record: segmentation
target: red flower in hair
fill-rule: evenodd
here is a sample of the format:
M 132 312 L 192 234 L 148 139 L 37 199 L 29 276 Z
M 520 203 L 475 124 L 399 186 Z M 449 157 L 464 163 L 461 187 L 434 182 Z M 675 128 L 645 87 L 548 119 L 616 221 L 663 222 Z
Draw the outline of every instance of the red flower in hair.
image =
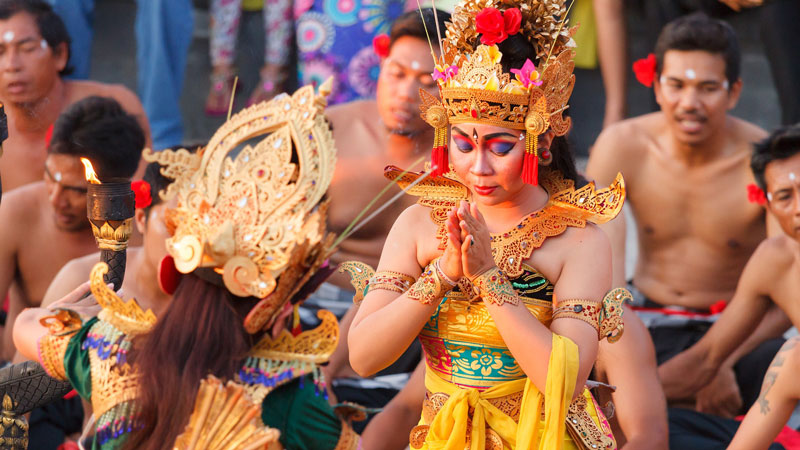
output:
M 501 13 L 499 10 L 493 7 L 486 7 L 476 15 L 476 31 L 481 34 L 480 40 L 483 45 L 493 45 L 502 42 L 510 35 L 518 33 L 521 25 L 521 13 L 518 8 L 510 8 Z
M 651 87 L 655 79 L 657 62 L 654 54 L 650 53 L 646 58 L 640 59 L 633 63 L 633 70 L 638 81 L 646 87 Z
M 390 37 L 386 34 L 381 34 L 374 37 L 372 43 L 374 52 L 380 57 L 384 58 L 388 57 L 390 48 Z
M 151 191 L 151 187 L 149 183 L 143 180 L 139 180 L 131 183 L 131 187 L 134 192 L 135 196 L 135 208 L 140 209 L 145 208 L 151 205 L 152 201 Z
M 767 200 L 766 196 L 763 190 L 755 184 L 752 183 L 747 186 L 748 198 L 749 202 L 754 203 L 758 203 L 756 204 L 762 205 L 766 204 Z

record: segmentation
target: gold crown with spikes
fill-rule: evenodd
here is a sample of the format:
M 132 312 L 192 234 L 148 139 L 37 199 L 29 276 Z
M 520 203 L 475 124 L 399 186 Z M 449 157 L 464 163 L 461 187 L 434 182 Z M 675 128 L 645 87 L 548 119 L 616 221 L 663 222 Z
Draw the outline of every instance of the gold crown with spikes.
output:
M 285 94 L 248 108 L 235 115 L 219 128 L 205 148 L 195 154 L 182 150 L 175 151 L 145 152 L 144 159 L 162 165 L 162 174 L 175 180 L 160 196 L 166 201 L 176 198 L 178 204 L 166 213 L 168 229 L 175 230 L 166 245 L 178 271 L 188 273 L 201 268 L 211 269 L 221 276 L 226 288 L 236 296 L 262 299 L 245 318 L 245 327 L 250 334 L 260 331 L 326 260 L 333 235 L 326 232 L 327 201 L 324 197 L 332 178 L 336 159 L 334 143 L 328 120 L 323 113 L 331 80 L 321 85 L 317 95 L 311 86 L 303 87 L 291 96 Z
M 421 104 L 422 118 L 436 130 L 434 141 L 433 175 L 437 176 L 447 172 L 447 126 L 460 123 L 478 123 L 526 131 L 526 153 L 537 159 L 538 136 L 551 128 L 557 135 L 566 134 L 571 120 L 562 116 L 574 85 L 574 42 L 571 37 L 575 30 L 566 27 L 566 0 L 465 0 L 456 6 L 442 43 L 442 54 L 436 62 L 436 73 L 441 100 L 421 90 Z M 477 16 L 487 8 L 495 8 L 502 14 L 511 9 L 516 9 L 521 19 L 518 31 L 532 44 L 541 73 L 533 62 L 517 69 L 522 72 L 515 76 L 504 72 L 501 64 L 502 54 L 496 45 L 482 45 Z M 535 184 L 536 167 L 526 181 Z

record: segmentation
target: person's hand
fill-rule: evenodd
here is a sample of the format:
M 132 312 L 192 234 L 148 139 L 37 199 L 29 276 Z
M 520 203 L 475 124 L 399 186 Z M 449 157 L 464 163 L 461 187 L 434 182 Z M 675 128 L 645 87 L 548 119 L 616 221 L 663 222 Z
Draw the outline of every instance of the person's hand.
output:
M 457 214 L 458 206 L 457 206 L 447 213 L 446 227 L 448 236 L 448 241 L 444 252 L 439 261 L 439 268 L 444 274 L 452 280 L 456 281 L 463 277 L 461 254 L 461 248 L 466 235 L 462 232 Z
M 52 310 L 63 309 L 68 309 L 73 311 L 83 318 L 91 317 L 95 317 L 102 309 L 90 291 L 90 282 L 88 281 L 79 286 L 61 299 L 52 303 L 48 308 Z
M 723 367 L 719 371 L 714 379 L 705 387 L 697 393 L 696 402 L 696 410 L 700 412 L 712 414 L 724 417 L 732 418 L 738 415 L 742 405 L 742 401 L 740 392 L 733 369 L 729 367 Z
M 662 385 L 667 400 L 672 401 L 681 401 L 694 399 L 697 392 L 705 386 L 713 378 L 714 373 L 707 370 L 704 365 L 704 361 L 689 348 L 663 363 L 658 368 L 658 375 Z
M 459 226 L 464 237 L 461 247 L 461 255 L 462 269 L 465 276 L 471 279 L 481 274 L 495 266 L 495 262 L 491 252 L 490 234 L 484 218 L 478 210 L 475 204 L 462 201 L 458 208 L 457 215 L 459 219 Z
M 751 8 L 763 5 L 763 0 L 718 0 L 723 3 L 734 11 L 739 12 L 744 8 Z

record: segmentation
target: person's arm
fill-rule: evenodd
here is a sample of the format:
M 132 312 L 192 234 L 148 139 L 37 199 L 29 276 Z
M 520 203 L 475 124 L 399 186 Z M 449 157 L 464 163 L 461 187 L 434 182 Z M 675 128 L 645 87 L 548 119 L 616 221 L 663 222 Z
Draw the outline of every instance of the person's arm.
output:
M 72 260 L 62 267 L 56 276 L 51 282 L 44 296 L 40 306 L 43 308 L 47 308 L 54 302 L 66 296 L 76 287 L 89 280 L 91 270 L 93 266 L 84 267 L 83 261 L 87 257 L 81 257 Z M 99 256 L 94 255 L 90 256 L 93 262 L 99 261 Z
M 587 177 L 595 182 L 598 187 L 603 187 L 612 183 L 618 173 L 622 173 L 628 186 L 631 181 L 628 177 L 628 173 L 633 171 L 623 171 L 626 158 L 621 154 L 622 144 L 618 138 L 620 126 L 618 125 L 606 130 L 601 133 L 591 151 L 586 171 Z M 612 265 L 613 269 L 612 282 L 613 287 L 626 287 L 626 270 L 625 266 L 626 244 L 626 213 L 624 208 L 617 217 L 599 227 L 606 233 L 611 244 L 612 254 Z
M 348 343 L 351 367 L 361 376 L 369 376 L 392 364 L 409 346 L 438 306 L 439 301 L 431 301 L 424 303 L 413 299 L 412 292 L 415 288 L 409 290 L 401 295 L 391 291 L 379 289 L 369 291 L 359 307 L 348 334 Z M 415 278 L 420 278 L 422 262 L 418 258 L 417 242 L 434 237 L 435 227 L 429 217 L 429 210 L 423 206 L 414 205 L 404 211 L 398 218 L 387 237 L 377 270 L 397 272 Z M 455 279 L 460 278 L 460 255 L 451 242 L 441 259 L 441 267 Z M 451 264 L 458 266 L 458 274 L 451 270 Z M 420 224 L 431 224 L 426 227 Z
M 552 351 L 554 334 L 568 338 L 578 347 L 579 364 L 574 391 L 580 393 L 596 360 L 598 344 L 598 331 L 588 323 L 572 318 L 554 318 L 549 329 L 531 313 L 506 281 L 508 295 L 513 301 L 497 302 L 498 295 L 483 295 L 483 301 L 492 317 L 501 336 L 522 370 L 538 389 L 544 392 L 547 385 L 548 369 Z M 553 297 L 561 301 L 578 300 L 600 302 L 611 286 L 611 252 L 607 237 L 599 228 L 590 225 L 585 228 L 571 228 L 558 237 L 564 258 L 559 277 L 555 282 Z M 491 251 L 490 236 L 483 217 L 474 205 L 468 206 L 463 202 L 459 211 L 460 223 L 465 237 L 461 256 L 464 275 L 473 280 L 478 276 L 496 268 Z M 492 281 L 494 292 L 498 290 L 498 284 Z
M 771 302 L 763 285 L 771 283 L 768 271 L 772 270 L 770 263 L 769 251 L 763 243 L 747 263 L 737 286 L 736 293 L 719 318 L 699 342 L 659 366 L 659 374 L 667 399 L 672 400 L 682 400 L 694 398 L 698 391 L 715 377 L 725 362 L 728 370 L 743 355 L 760 343 L 755 340 L 763 339 L 764 333 L 753 333 L 766 314 Z M 752 333 L 755 337 L 749 340 Z M 685 376 L 689 372 L 693 376 Z M 742 345 L 747 341 L 747 346 Z
M 597 43 L 600 67 L 606 98 L 603 127 L 624 119 L 626 114 L 627 51 L 626 27 L 624 9 L 624 2 L 620 0 L 593 0 L 593 5 L 597 29 Z
M 598 356 L 598 366 L 606 375 L 609 383 L 618 387 L 612 395 L 615 408 L 615 416 L 622 430 L 626 443 L 620 450 L 668 450 L 667 404 L 657 375 L 655 352 L 649 333 L 635 312 L 626 307 L 624 315 L 624 332 L 619 341 L 612 343 L 604 340 L 600 344 Z
M 369 423 L 361 435 L 361 445 L 364 450 L 403 450 L 409 447 L 409 435 L 414 426 L 419 422 L 426 391 L 424 381 L 426 364 L 422 360 L 413 372 L 408 382 L 403 388 Z
M 787 341 L 776 355 L 765 376 L 760 396 L 750 409 L 727 450 L 740 450 L 767 449 L 788 421 L 800 396 L 800 385 L 796 382 L 797 374 L 800 369 L 800 346 L 797 345 L 800 338 L 794 337 Z

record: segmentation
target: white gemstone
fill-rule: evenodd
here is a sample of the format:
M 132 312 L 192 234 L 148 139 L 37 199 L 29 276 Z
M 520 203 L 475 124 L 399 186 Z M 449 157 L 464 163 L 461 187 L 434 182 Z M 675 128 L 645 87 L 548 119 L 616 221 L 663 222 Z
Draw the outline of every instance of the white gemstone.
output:
M 578 201 L 578 202 L 582 204 L 583 203 L 585 202 L 586 198 L 584 197 L 580 197 Z
M 282 140 L 283 139 L 279 138 L 275 140 L 273 144 L 273 147 L 277 149 L 278 148 L 282 145 Z
M 515 260 L 513 257 L 511 257 L 508 259 L 509 263 L 513 264 Z
M 303 114 L 303 118 L 306 119 L 309 117 L 309 113 L 308 112 L 304 112 Z
M 248 234 L 244 236 L 244 240 L 246 241 L 250 241 L 252 239 L 252 235 L 250 234 Z
M 290 104 L 286 103 L 284 106 L 284 110 L 289 111 L 291 108 Z
M 283 197 L 283 193 L 281 192 L 280 192 L 276 194 L 276 198 L 281 198 Z
M 191 183 L 190 186 L 190 188 L 194 189 L 195 188 L 195 184 L 193 183 Z
M 246 206 L 248 201 L 247 197 L 242 197 L 237 203 L 240 208 L 242 208 Z
M 255 254 L 256 253 L 252 251 L 248 253 L 248 257 L 251 257 L 252 258 Z
M 209 224 L 210 222 L 210 216 L 209 218 L 208 214 L 205 214 L 203 218 L 203 220 L 205 224 Z
M 306 97 L 302 97 L 299 102 L 301 106 L 305 104 L 307 100 Z
M 249 162 L 250 158 L 249 159 L 249 155 L 244 155 L 243 160 L 245 162 Z
M 223 177 L 229 177 L 230 175 L 230 171 L 226 169 L 223 175 L 225 176 Z
M 262 281 L 263 282 L 260 282 L 258 286 L 262 289 L 263 289 L 267 288 L 267 284 L 266 283 Z
M 286 172 L 280 172 L 278 175 L 279 179 L 280 178 L 284 177 L 285 173 Z
M 364 271 L 361 268 L 357 267 L 355 267 L 355 270 L 360 273 Z
M 293 225 L 288 225 L 287 228 L 287 230 L 291 231 L 293 229 Z

